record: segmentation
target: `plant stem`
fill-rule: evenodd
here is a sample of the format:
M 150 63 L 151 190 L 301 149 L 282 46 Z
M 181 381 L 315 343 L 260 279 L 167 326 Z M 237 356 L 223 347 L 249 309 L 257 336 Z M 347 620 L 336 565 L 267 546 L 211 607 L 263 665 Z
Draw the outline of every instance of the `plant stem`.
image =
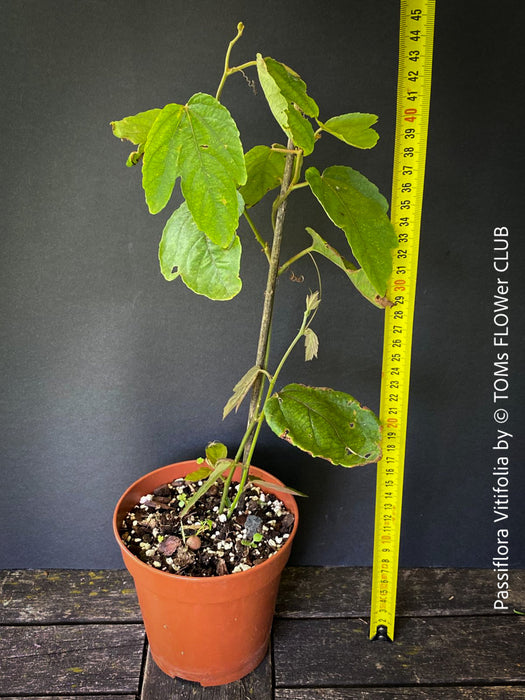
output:
M 280 201 L 276 212 L 275 223 L 264 301 L 256 359 L 256 366 L 267 370 L 266 364 L 277 277 L 278 273 L 284 221 L 287 201 L 286 194 L 292 181 L 295 152 L 291 152 L 286 157 L 282 183 L 279 197 Z M 248 421 L 248 426 L 258 413 L 261 399 L 261 383 L 263 379 L 262 374 L 254 384 L 249 410 Z M 248 454 L 250 454 L 254 436 L 252 432 L 246 443 L 244 450 L 243 469 L 249 470 Z M 286 147 L 291 151 L 295 148 L 290 138 Z
M 235 44 L 241 37 L 244 29 L 244 26 L 242 22 L 239 22 L 237 26 L 237 34 L 234 38 L 229 44 L 226 52 L 224 65 L 224 69 L 222 77 L 218 87 L 216 95 L 216 99 L 219 100 L 225 83 L 227 78 L 231 74 L 231 70 L 229 67 L 229 60 L 232 49 Z
M 244 435 L 234 459 L 232 465 L 232 467 L 225 481 L 221 501 L 219 508 L 219 515 L 223 512 L 226 504 L 226 500 L 230 484 L 232 480 L 235 468 L 240 461 L 247 440 L 252 432 L 256 428 L 257 421 L 253 420 L 247 427 Z
M 253 433 L 253 437 L 250 442 L 245 448 L 245 457 L 242 474 L 237 493 L 228 511 L 227 517 L 229 518 L 235 509 L 245 485 L 248 477 L 250 464 L 258 437 L 264 418 L 264 408 L 268 400 L 272 394 L 279 375 L 287 359 L 305 332 L 316 313 L 316 308 L 310 309 L 307 304 L 307 308 L 304 313 L 301 327 L 282 357 L 270 381 L 262 408 L 258 407 L 259 412 L 252 422 L 255 426 Z M 244 435 L 250 435 L 253 429 L 251 426 Z
M 272 144 L 271 149 L 273 151 L 288 154 L 292 153 L 293 154 L 301 154 L 303 153 L 302 149 L 291 148 L 284 148 L 278 145 L 274 144 Z
M 260 245 L 267 258 L 268 262 L 270 262 L 270 252 L 268 243 L 263 239 L 250 216 L 248 214 L 246 208 L 245 208 L 243 213 L 254 234 L 256 239 Z

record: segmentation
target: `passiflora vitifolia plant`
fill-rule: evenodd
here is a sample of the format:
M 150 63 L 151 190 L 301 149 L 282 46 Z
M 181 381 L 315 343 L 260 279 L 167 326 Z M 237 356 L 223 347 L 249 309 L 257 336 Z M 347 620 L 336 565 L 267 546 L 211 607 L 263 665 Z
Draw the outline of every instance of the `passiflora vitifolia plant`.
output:
M 304 338 L 306 361 L 317 356 L 318 338 L 311 326 L 321 301 L 320 288 L 307 296 L 302 322 L 277 366 L 272 371 L 268 363 L 273 307 L 277 278 L 303 255 L 321 256 L 331 261 L 369 302 L 380 309 L 390 304 L 385 295 L 392 268 L 392 250 L 398 242 L 387 214 L 388 204 L 375 185 L 351 167 L 336 164 L 321 172 L 313 165 L 304 170 L 305 159 L 311 156 L 323 132 L 352 147 L 369 150 L 377 143 L 376 115 L 365 113 L 347 113 L 320 121 L 318 104 L 308 95 L 305 83 L 294 70 L 274 59 L 257 54 L 255 59 L 230 67 L 231 50 L 243 33 L 242 22 L 227 49 L 223 73 L 215 96 L 197 92 L 184 104 L 173 103 L 112 122 L 114 135 L 137 146 L 127 160 L 128 167 L 142 163 L 142 182 L 148 209 L 154 215 L 168 206 L 178 178 L 184 202 L 169 216 L 158 248 L 161 272 L 167 280 L 181 279 L 192 291 L 215 300 L 229 300 L 241 291 L 239 219 L 243 215 L 260 246 L 269 267 L 255 363 L 236 384 L 224 411 L 224 418 L 251 393 L 247 427 L 234 458 L 228 459 L 225 445 L 215 441 L 206 447 L 206 463 L 188 478 L 203 482 L 179 513 L 182 518 L 214 484 L 223 487 L 220 512 L 230 517 L 248 480 L 253 452 L 262 426 L 265 421 L 275 434 L 310 454 L 349 468 L 379 460 L 381 427 L 375 414 L 348 394 L 333 389 L 310 387 L 295 383 L 276 389 L 282 367 L 297 344 Z M 224 85 L 229 76 L 254 70 L 273 116 L 286 137 L 287 144 L 259 145 L 244 153 L 239 131 L 232 115 L 220 100 Z M 346 234 L 345 254 L 332 247 L 312 228 L 306 227 L 312 243 L 284 263 L 280 260 L 287 200 L 299 188 L 309 188 L 332 222 Z M 268 193 L 277 191 L 271 211 L 271 241 L 265 240 L 250 212 Z M 228 491 L 235 466 L 242 462 L 242 476 L 236 497 L 231 500 Z M 356 263 L 345 257 L 350 252 Z

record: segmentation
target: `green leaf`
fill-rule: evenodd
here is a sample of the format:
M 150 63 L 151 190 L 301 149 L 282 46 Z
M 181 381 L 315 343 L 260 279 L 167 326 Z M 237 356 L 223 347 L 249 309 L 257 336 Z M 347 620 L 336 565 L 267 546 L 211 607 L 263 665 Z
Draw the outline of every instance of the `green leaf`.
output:
M 203 484 L 193 495 L 179 513 L 179 517 L 182 518 L 186 515 L 193 506 L 217 481 L 225 471 L 231 468 L 233 464 L 233 460 L 227 459 L 218 459 L 214 469 L 210 473 L 208 478 Z
M 256 380 L 259 373 L 264 372 L 261 368 L 254 366 L 247 371 L 234 387 L 232 395 L 225 406 L 223 412 L 223 420 L 234 408 L 236 412 L 240 405 Z
M 138 149 L 129 155 L 126 164 L 129 168 L 139 161 L 143 154 L 148 134 L 161 109 L 152 109 L 123 119 L 118 121 L 110 122 L 114 135 L 122 140 L 126 139 L 138 146 Z
M 325 123 L 321 125 L 322 129 L 348 144 L 361 149 L 368 149 L 374 147 L 379 138 L 378 133 L 369 127 L 377 122 L 378 116 L 366 113 L 349 113 L 343 115 L 337 116 L 330 119 Z
M 326 169 L 321 176 L 318 170 L 312 166 L 306 171 L 305 176 L 312 191 L 323 207 L 331 220 L 344 231 L 353 254 L 361 266 L 376 291 L 381 297 L 385 295 L 387 283 L 392 270 L 392 260 L 391 249 L 397 247 L 397 238 L 387 214 L 388 204 L 375 185 L 357 171 L 345 166 L 333 166 Z
M 302 116 L 300 112 L 293 106 L 289 106 L 286 112 L 288 127 L 287 133 L 292 139 L 295 145 L 303 149 L 305 155 L 309 155 L 314 151 L 315 139 L 313 128 L 310 122 Z
M 321 457 L 335 464 L 351 467 L 378 461 L 381 456 L 381 429 L 379 421 L 372 411 L 363 407 L 350 395 L 331 389 L 309 387 L 297 384 L 289 384 L 269 399 L 265 408 L 265 417 L 268 424 L 275 434 L 315 457 Z
M 128 157 L 126 161 L 126 166 L 131 167 L 137 164 L 143 156 L 145 144 L 140 144 L 136 151 L 131 152 Z
M 191 98 L 186 105 L 170 104 L 164 107 L 149 132 L 144 153 L 143 182 L 147 203 L 151 213 L 157 213 L 165 207 L 172 193 L 176 178 L 181 177 L 181 189 L 196 224 L 214 243 L 223 247 L 229 246 L 234 238 L 239 216 L 236 188 L 246 182 L 246 173 L 244 155 L 237 127 L 228 110 L 210 95 L 199 93 Z
M 239 190 L 245 202 L 247 209 L 258 203 L 268 191 L 280 186 L 282 179 L 286 157 L 284 153 L 273 150 L 266 146 L 261 145 L 253 147 L 245 156 L 247 175 L 247 182 Z
M 241 245 L 239 237 L 235 236 L 229 248 L 224 248 L 212 242 L 197 226 L 185 201 L 172 215 L 166 223 L 159 246 L 159 260 L 162 274 L 169 281 L 181 277 L 186 286 L 196 293 L 215 300 L 227 300 L 233 298 L 240 290 L 243 285 L 239 276 L 241 252 Z
M 210 467 L 206 466 L 202 466 L 197 470 L 189 474 L 184 477 L 185 481 L 197 482 L 198 481 L 203 480 L 208 478 L 211 472 Z
M 261 54 L 257 54 L 257 71 L 262 88 L 273 115 L 285 133 L 293 140 L 294 144 L 303 149 L 306 156 L 312 152 L 314 143 L 314 133 L 311 123 L 302 116 L 301 112 L 313 117 L 317 117 L 319 110 L 314 100 L 307 95 L 305 84 L 296 73 L 284 65 L 271 58 L 263 58 Z
M 152 109 L 147 111 L 115 121 L 111 122 L 111 126 L 115 137 L 128 140 L 135 145 L 145 144 L 149 132 L 153 124 L 161 111 L 160 109 Z
M 363 269 L 359 269 L 349 276 L 356 289 L 367 299 L 378 308 L 383 309 L 393 306 L 393 303 L 385 296 L 380 296 L 376 291 L 374 286 Z
M 319 341 L 317 335 L 311 328 L 307 328 L 304 333 L 305 341 L 305 361 L 310 361 L 318 356 Z
M 305 227 L 312 239 L 312 250 L 327 258 L 344 272 L 355 287 L 366 299 L 379 308 L 385 308 L 393 305 L 386 297 L 382 297 L 378 294 L 363 270 L 357 267 L 347 260 L 334 248 L 323 239 L 316 231 L 309 227 Z
M 288 103 L 293 103 L 297 105 L 301 111 L 311 117 L 318 117 L 319 113 L 319 108 L 315 101 L 307 95 L 306 84 L 294 70 L 282 63 L 270 57 L 261 58 L 264 62 L 268 75 L 272 78 L 281 93 Z M 257 63 L 261 54 L 257 54 Z
M 223 444 L 219 442 L 215 441 L 208 444 L 206 448 L 206 457 L 209 464 L 213 467 L 216 465 L 219 460 L 223 460 L 227 458 L 227 447 Z

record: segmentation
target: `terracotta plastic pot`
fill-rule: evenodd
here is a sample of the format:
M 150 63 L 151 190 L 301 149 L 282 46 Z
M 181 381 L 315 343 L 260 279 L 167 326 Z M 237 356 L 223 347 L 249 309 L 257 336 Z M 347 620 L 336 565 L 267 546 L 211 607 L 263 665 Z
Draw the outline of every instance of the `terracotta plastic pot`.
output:
M 160 669 L 170 676 L 198 682 L 205 686 L 225 684 L 241 678 L 253 670 L 264 658 L 268 645 L 281 572 L 288 560 L 298 523 L 298 509 L 294 498 L 289 494 L 275 492 L 295 517 L 294 527 L 285 545 L 266 561 L 246 571 L 218 577 L 184 577 L 160 571 L 143 563 L 126 548 L 119 536 L 119 527 L 127 512 L 135 506 L 143 495 L 150 493 L 159 486 L 196 470 L 199 465 L 193 460 L 166 466 L 144 476 L 127 489 L 116 506 L 113 521 L 114 533 L 121 550 L 125 565 L 134 580 L 152 656 Z M 279 480 L 262 470 L 252 467 L 252 472 L 266 481 L 281 484 Z M 240 469 L 233 477 L 238 480 Z

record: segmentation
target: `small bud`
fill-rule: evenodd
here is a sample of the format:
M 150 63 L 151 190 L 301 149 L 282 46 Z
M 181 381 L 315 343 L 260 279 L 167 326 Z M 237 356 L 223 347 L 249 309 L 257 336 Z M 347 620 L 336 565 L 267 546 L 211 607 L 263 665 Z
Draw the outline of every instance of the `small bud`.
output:
M 317 309 L 320 303 L 319 292 L 315 291 L 316 292 L 311 293 L 307 296 L 306 303 L 306 308 L 307 312 L 312 312 Z

